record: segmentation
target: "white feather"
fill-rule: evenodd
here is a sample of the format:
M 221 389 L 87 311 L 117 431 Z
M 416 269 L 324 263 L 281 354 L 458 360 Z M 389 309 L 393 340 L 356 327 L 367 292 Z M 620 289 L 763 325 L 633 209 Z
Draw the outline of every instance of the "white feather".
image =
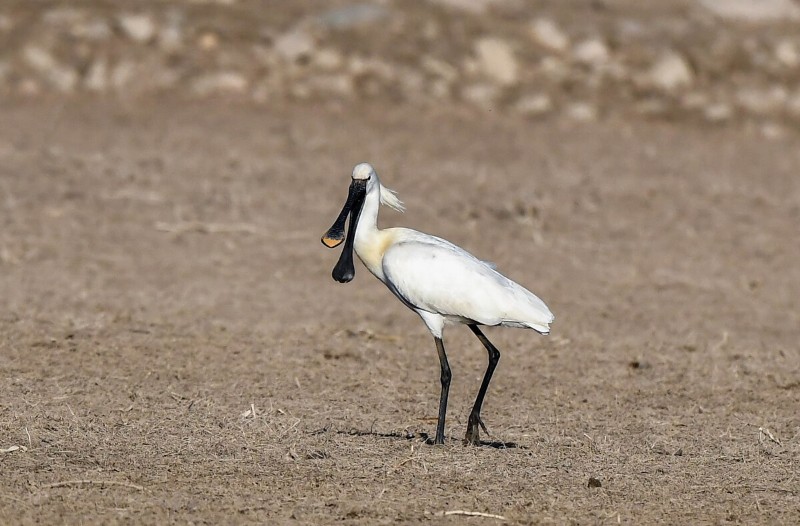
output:
M 462 249 L 440 238 L 407 229 L 392 229 L 395 243 L 386 250 L 382 262 L 383 271 L 387 285 L 405 303 L 415 309 L 437 314 L 448 320 L 489 325 L 500 325 L 531 328 L 547 335 L 554 317 L 543 301 L 523 287 L 499 273 L 490 266 Z
M 403 203 L 399 199 L 396 195 L 396 192 L 380 184 L 380 202 L 401 213 L 405 211 L 405 207 Z

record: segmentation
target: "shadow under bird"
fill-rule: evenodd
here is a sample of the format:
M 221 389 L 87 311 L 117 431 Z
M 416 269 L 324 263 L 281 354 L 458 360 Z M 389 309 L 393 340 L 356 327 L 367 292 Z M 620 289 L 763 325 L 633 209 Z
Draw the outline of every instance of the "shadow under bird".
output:
M 353 256 L 354 251 L 369 271 L 388 287 L 397 298 L 419 315 L 433 335 L 441 367 L 441 390 L 435 444 L 444 443 L 445 421 L 451 374 L 443 342 L 443 329 L 446 322 L 466 324 L 488 351 L 489 363 L 468 420 L 464 444 L 480 445 L 479 426 L 487 431 L 480 415 L 482 404 L 489 384 L 500 357 L 500 352 L 485 336 L 478 326 L 505 326 L 532 329 L 544 335 L 549 333 L 554 316 L 542 300 L 526 289 L 498 272 L 492 264 L 481 260 L 446 240 L 406 228 L 379 229 L 376 223 L 381 203 L 401 212 L 405 209 L 393 191 L 382 186 L 373 167 L 366 162 L 355 166 L 346 202 L 333 225 L 322 238 L 322 243 L 331 249 L 344 242 L 344 248 L 331 276 L 340 283 L 350 282 L 355 276 Z M 348 214 L 350 218 L 349 229 L 344 233 Z

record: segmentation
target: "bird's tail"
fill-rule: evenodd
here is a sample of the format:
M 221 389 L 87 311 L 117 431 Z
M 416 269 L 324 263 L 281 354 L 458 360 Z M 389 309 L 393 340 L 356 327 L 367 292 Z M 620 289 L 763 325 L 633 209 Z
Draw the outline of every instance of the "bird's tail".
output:
M 523 324 L 528 328 L 532 329 L 543 335 L 548 335 L 550 332 L 550 324 L 530 323 Z

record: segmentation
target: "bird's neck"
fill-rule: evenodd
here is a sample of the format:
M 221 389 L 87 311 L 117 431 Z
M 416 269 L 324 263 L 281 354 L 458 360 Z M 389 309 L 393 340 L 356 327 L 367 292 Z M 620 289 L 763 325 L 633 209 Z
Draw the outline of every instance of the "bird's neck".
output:
M 369 192 L 366 196 L 357 225 L 356 232 L 356 245 L 361 240 L 362 242 L 367 241 L 371 237 L 375 235 L 379 230 L 377 226 L 378 212 L 380 205 L 380 197 L 379 192 Z
M 377 225 L 378 212 L 380 205 L 380 197 L 379 192 L 371 192 L 366 196 L 356 229 L 355 240 L 355 252 L 371 273 L 383 281 L 382 261 L 386 246 L 386 231 L 380 230 Z

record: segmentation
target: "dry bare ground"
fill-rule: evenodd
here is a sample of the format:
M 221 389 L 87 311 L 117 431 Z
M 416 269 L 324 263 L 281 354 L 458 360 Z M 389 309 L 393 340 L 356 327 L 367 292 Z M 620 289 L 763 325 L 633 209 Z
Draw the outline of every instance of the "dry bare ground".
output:
M 704 128 L 686 124 L 529 122 L 491 114 L 367 106 L 346 110 L 317 107 L 261 108 L 161 101 L 134 105 L 96 102 L 1 104 L 0 117 L 0 523 L 421 523 L 800 523 L 800 350 L 798 344 L 800 145 L 793 133 L 769 140 L 747 130 Z M 550 338 L 515 329 L 487 330 L 503 354 L 483 411 L 493 439 L 510 447 L 462 447 L 467 414 L 486 362 L 485 352 L 463 327 L 446 332 L 454 377 L 446 445 L 433 448 L 422 439 L 435 428 L 439 370 L 432 340 L 421 323 L 359 265 L 355 281 L 343 287 L 329 277 L 337 255 L 317 241 L 340 207 L 353 164 L 368 159 L 409 207 L 405 215 L 384 211 L 382 225 L 401 224 L 449 238 L 540 294 L 558 316 Z

